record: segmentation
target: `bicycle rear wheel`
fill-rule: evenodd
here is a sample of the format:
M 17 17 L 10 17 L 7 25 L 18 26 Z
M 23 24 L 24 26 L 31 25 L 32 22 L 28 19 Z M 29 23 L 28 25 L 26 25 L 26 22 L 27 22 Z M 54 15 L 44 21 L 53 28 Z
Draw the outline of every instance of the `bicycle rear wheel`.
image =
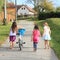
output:
M 20 38 L 19 40 L 19 46 L 20 52 L 22 49 L 22 44 Z

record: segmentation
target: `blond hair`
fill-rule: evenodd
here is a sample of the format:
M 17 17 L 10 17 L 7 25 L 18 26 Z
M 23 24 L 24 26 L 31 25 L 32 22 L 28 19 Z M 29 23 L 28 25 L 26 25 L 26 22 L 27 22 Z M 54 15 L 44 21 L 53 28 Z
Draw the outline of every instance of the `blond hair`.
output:
M 50 28 L 47 22 L 45 22 L 44 25 L 48 27 L 49 30 Z
M 48 24 L 49 23 L 45 22 L 44 25 L 48 26 Z

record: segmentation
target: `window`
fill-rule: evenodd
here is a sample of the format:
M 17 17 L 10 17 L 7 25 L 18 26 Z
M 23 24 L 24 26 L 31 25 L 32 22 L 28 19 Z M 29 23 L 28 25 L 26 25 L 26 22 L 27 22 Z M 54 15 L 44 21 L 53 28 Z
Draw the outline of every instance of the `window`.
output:
M 22 8 L 22 11 L 24 9 L 25 11 L 25 8 Z
M 22 9 L 23 11 L 23 8 Z
M 24 9 L 25 11 L 25 8 Z

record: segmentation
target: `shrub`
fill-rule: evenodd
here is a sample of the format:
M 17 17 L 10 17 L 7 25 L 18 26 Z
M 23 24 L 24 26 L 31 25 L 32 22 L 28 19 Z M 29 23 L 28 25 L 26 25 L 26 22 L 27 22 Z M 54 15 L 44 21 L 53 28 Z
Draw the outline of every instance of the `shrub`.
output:
M 48 18 L 60 18 L 60 12 L 40 12 L 38 16 L 39 21 L 40 20 Z

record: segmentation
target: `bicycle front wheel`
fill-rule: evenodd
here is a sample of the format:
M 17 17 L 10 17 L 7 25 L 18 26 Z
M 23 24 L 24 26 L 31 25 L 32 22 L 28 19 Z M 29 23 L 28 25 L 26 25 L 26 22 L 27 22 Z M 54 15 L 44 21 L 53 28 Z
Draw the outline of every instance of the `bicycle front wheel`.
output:
M 19 46 L 20 52 L 22 49 L 22 44 L 20 38 L 19 40 Z

